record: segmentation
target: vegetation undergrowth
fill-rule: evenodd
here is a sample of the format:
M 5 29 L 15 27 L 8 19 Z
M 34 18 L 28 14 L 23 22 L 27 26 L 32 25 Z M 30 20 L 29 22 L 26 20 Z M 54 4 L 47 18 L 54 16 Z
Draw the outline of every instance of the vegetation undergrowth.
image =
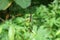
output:
M 1 20 L 0 27 L 0 40 L 60 40 L 60 1 L 58 0 L 53 0 L 53 1 L 48 3 L 48 0 L 45 2 L 47 2 L 46 5 L 44 0 L 44 2 L 41 0 L 42 1 L 37 0 L 39 1 L 35 0 L 32 0 L 32 3 L 31 1 L 30 3 L 31 0 L 28 1 L 27 2 L 23 0 L 21 4 L 20 5 L 21 0 L 19 1 L 20 0 L 15 0 L 11 2 L 9 1 L 8 4 L 9 2 L 9 6 L 7 6 L 7 2 L 8 0 L 7 0 L 5 6 L 4 3 L 3 4 L 2 0 L 0 2 L 1 3 L 2 1 L 2 4 L 0 4 L 1 5 L 0 10 L 1 10 L 0 13 L 0 22 Z M 43 3 L 38 3 L 41 2 Z M 24 2 L 24 6 L 23 4 Z

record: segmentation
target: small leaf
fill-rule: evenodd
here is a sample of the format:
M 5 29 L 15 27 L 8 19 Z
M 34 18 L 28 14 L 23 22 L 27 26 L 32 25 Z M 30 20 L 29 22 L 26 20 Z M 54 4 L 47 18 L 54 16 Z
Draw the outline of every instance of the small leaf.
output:
M 56 19 L 55 25 L 58 27 L 60 27 L 60 17 Z

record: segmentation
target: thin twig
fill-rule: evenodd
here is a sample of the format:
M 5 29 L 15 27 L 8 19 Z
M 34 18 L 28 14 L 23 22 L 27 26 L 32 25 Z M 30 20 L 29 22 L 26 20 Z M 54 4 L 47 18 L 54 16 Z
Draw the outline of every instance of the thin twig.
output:
M 5 20 L 0 17 L 0 19 L 3 23 Z

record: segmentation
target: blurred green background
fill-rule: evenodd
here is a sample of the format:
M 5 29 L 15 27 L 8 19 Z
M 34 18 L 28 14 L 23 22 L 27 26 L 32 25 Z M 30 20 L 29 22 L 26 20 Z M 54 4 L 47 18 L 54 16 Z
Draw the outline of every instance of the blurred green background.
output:
M 1 5 L 0 10 L 0 40 L 60 40 L 60 0 L 31 0 L 31 3 L 30 5 L 26 4 L 29 2 L 30 4 L 29 0 L 28 2 L 27 0 L 25 4 L 22 4 L 26 1 L 24 0 L 23 0 L 24 2 L 20 4 L 19 3 L 18 1 L 20 0 L 15 1 L 17 0 L 15 0 L 10 4 L 9 2 L 10 6 L 8 8 L 7 4 L 8 0 L 3 1 L 2 3 L 2 0 L 0 2 L 1 3 L 3 4 L 0 4 Z M 6 5 L 3 5 L 5 1 L 6 1 Z M 6 7 L 6 8 L 3 7 L 7 6 Z M 9 0 L 10 1 L 12 0 Z

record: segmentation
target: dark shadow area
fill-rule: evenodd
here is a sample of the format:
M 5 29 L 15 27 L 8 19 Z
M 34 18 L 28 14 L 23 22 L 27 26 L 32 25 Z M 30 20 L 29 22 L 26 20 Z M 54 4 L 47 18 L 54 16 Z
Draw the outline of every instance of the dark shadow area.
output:
M 50 3 L 54 1 L 55 0 L 37 0 L 39 1 L 35 0 L 32 0 L 31 6 L 32 5 L 33 6 L 37 5 L 38 6 L 42 4 L 48 6 L 48 4 L 52 4 Z

